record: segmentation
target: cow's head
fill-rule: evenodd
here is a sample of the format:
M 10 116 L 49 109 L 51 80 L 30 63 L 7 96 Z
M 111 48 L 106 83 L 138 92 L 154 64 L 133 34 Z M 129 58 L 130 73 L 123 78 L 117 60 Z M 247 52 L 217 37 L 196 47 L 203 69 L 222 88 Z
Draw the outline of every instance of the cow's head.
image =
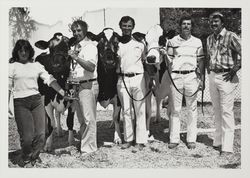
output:
M 105 69 L 115 69 L 118 63 L 118 55 L 117 55 L 119 39 L 119 35 L 111 28 L 105 28 L 102 32 L 97 35 L 95 35 L 90 32 L 87 33 L 87 36 L 92 40 L 94 40 L 98 42 L 97 49 L 98 47 L 98 57 L 100 61 L 103 65 Z
M 40 40 L 35 43 L 35 46 L 40 49 L 44 50 L 48 48 L 49 49 L 48 62 L 45 67 L 48 71 L 49 72 L 53 74 L 63 73 L 65 69 L 65 65 L 69 66 L 70 57 L 69 59 L 68 50 L 69 50 L 71 45 L 73 45 L 76 40 L 74 37 L 70 39 L 65 36 L 62 35 L 62 33 L 55 33 L 53 37 L 49 40 L 48 41 Z
M 174 37 L 175 33 L 175 31 L 173 30 L 171 30 L 167 33 L 164 32 L 160 25 L 155 25 L 147 32 L 146 37 L 147 46 L 148 52 L 147 50 L 146 64 L 150 66 L 148 70 L 151 75 L 152 75 L 156 72 L 157 68 L 160 69 L 160 67 L 161 63 L 165 62 L 165 65 L 169 66 L 168 65 L 169 63 L 166 52 L 166 45 L 167 39 L 170 39 Z

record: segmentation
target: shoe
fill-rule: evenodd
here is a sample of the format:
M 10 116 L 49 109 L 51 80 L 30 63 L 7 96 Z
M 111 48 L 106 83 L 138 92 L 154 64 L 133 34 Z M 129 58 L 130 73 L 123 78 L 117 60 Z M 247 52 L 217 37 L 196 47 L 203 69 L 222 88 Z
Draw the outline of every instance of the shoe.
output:
M 196 147 L 196 143 L 194 142 L 188 142 L 187 145 L 188 149 L 195 149 Z
M 133 150 L 131 151 L 134 153 L 136 153 L 138 151 L 142 151 L 145 146 L 144 144 L 136 144 Z
M 144 144 L 136 144 L 135 147 L 136 148 L 140 151 L 142 151 L 145 146 Z
M 233 153 L 232 152 L 222 151 L 220 153 L 221 158 L 222 157 L 229 157 L 233 155 Z
M 121 149 L 127 149 L 131 147 L 132 146 L 132 142 L 129 142 L 125 143 L 121 145 Z
M 169 149 L 171 149 L 175 148 L 180 144 L 178 143 L 169 143 L 168 146 Z
M 217 145 L 219 146 L 213 146 L 213 150 L 214 149 L 218 151 L 221 151 L 222 145 Z

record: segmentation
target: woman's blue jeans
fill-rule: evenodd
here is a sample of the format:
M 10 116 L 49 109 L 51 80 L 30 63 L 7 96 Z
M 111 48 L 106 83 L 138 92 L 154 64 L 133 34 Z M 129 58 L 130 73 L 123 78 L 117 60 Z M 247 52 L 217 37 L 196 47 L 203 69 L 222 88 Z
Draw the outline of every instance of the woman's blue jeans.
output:
M 36 94 L 38 95 L 33 95 L 28 97 L 22 98 L 18 98 L 14 99 L 14 111 L 15 119 L 17 126 L 18 132 L 20 136 L 20 142 L 24 160 L 25 159 L 30 159 L 32 160 L 38 158 L 40 152 L 43 148 L 45 143 L 45 111 L 43 103 L 40 94 Z

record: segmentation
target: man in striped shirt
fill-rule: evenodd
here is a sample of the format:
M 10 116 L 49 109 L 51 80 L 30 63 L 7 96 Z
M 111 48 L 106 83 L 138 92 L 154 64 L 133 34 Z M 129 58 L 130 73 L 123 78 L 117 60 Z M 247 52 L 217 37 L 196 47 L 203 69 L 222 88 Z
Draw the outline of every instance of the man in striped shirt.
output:
M 221 155 L 229 155 L 233 153 L 234 127 L 235 128 L 233 106 L 234 108 L 234 93 L 238 80 L 236 73 L 241 67 L 241 64 L 237 57 L 238 55 L 241 56 L 241 45 L 239 37 L 234 33 L 225 29 L 224 26 L 224 16 L 219 12 L 215 12 L 210 15 L 210 26 L 213 32 L 207 39 L 207 49 L 209 61 L 209 87 L 211 100 L 214 108 L 215 118 L 215 125 L 216 129 L 214 137 L 213 147 L 220 150 Z
M 170 132 L 170 142 L 168 148 L 172 149 L 178 146 L 180 139 L 180 113 L 182 106 L 182 101 L 183 95 L 185 96 L 187 107 L 189 113 L 189 117 L 187 123 L 187 146 L 190 150 L 196 148 L 197 131 L 197 91 L 200 89 L 204 89 L 203 83 L 204 79 L 204 55 L 201 40 L 191 35 L 191 30 L 193 26 L 192 20 L 190 16 L 185 16 L 180 19 L 180 23 L 181 33 L 170 40 L 169 41 L 167 49 L 170 59 L 172 72 L 171 76 L 173 80 L 173 82 L 170 87 L 171 87 L 171 97 Z M 201 75 L 198 78 L 197 73 L 197 68 Z

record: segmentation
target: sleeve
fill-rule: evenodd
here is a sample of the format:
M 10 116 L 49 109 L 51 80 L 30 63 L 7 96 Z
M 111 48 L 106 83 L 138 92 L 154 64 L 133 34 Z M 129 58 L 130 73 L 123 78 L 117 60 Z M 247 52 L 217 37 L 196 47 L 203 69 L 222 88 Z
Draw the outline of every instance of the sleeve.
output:
M 9 84 L 9 91 L 13 91 L 12 90 L 14 86 L 14 63 L 10 64 L 9 65 L 9 69 L 8 73 L 9 71 L 8 77 L 9 75 L 9 82 L 8 80 Z
M 167 52 L 168 56 L 172 61 L 174 57 L 174 49 L 172 41 L 173 40 L 169 40 L 167 44 Z
M 98 58 L 97 53 L 98 55 L 97 48 L 94 44 L 89 44 L 84 48 L 84 52 L 82 49 L 80 53 L 79 52 L 79 57 L 84 59 L 85 60 L 90 62 L 96 65 L 97 65 L 97 60 Z
M 205 58 L 204 53 L 204 52 L 201 40 L 198 41 L 197 55 L 197 60 L 199 61 L 200 60 L 204 60 L 204 56 Z
M 37 62 L 37 63 L 39 70 L 39 77 L 45 82 L 43 83 L 48 85 L 49 87 L 51 83 L 56 80 L 53 76 L 54 75 L 50 75 L 45 69 L 44 66 Z
M 239 37 L 234 33 L 232 33 L 231 44 L 231 49 L 241 56 L 241 41 Z

